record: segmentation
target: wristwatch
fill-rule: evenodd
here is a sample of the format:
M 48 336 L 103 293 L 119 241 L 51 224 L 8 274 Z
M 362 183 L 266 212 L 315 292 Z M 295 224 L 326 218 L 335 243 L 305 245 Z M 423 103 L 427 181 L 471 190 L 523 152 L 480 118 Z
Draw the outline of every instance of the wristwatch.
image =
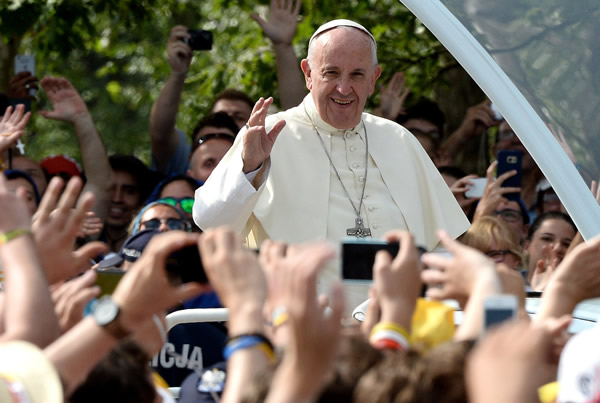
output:
M 130 332 L 125 329 L 121 324 L 119 320 L 120 308 L 110 296 L 106 295 L 96 301 L 93 310 L 92 315 L 98 325 L 102 327 L 115 338 L 119 340 L 128 336 Z

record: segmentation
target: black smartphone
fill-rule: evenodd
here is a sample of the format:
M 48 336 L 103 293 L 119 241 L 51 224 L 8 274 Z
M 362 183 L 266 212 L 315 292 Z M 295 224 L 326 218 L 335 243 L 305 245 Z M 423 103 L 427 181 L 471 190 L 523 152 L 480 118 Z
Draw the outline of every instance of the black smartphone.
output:
M 120 269 L 116 269 L 100 270 L 96 269 L 96 285 L 100 287 L 100 296 L 105 295 L 111 295 L 126 272 Z
M 342 241 L 342 279 L 347 281 L 370 282 L 373 280 L 373 267 L 376 253 L 380 250 L 386 250 L 391 254 L 392 258 L 396 256 L 399 250 L 399 243 L 395 242 L 389 243 L 384 241 L 372 240 L 363 240 L 361 241 L 353 240 Z
M 497 155 L 498 166 L 497 167 L 497 177 L 511 170 L 515 170 L 518 172 L 513 176 L 508 178 L 503 182 L 502 187 L 521 187 L 522 156 L 522 152 L 518 150 L 500 150 Z M 520 192 L 506 193 L 504 196 L 509 200 L 518 201 L 520 198 Z
M 213 36 L 211 31 L 203 30 L 197 30 L 191 29 L 187 31 L 189 32 L 190 38 L 184 41 L 192 50 L 196 51 L 211 50 L 213 43 Z
M 208 280 L 203 267 L 199 251 L 197 245 L 189 245 L 170 254 L 166 261 L 166 269 L 172 279 L 177 283 L 198 282 L 198 283 L 207 284 Z

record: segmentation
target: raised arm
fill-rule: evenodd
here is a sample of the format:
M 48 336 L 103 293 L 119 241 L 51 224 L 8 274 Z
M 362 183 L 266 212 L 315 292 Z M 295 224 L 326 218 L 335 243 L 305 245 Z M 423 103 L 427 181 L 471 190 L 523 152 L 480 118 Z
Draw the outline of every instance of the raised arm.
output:
M 0 315 L 4 331 L 0 335 L 0 341 L 21 340 L 28 341 L 42 347 L 51 343 L 60 333 L 47 283 L 31 232 L 31 219 L 22 199 L 8 191 L 5 177 L 0 174 L 0 234 L 1 240 L 0 253 L 4 274 L 4 298 Z
M 158 171 L 166 174 L 169 161 L 174 154 L 180 140 L 175 129 L 176 118 L 186 77 L 193 56 L 191 48 L 182 41 L 190 37 L 185 26 L 176 26 L 172 28 L 167 46 L 167 53 L 171 69 L 171 73 L 153 106 L 150 118 L 150 133 L 152 154 L 155 160 Z
M 6 110 L 0 122 L 0 157 L 4 157 L 4 153 L 15 143 L 24 132 L 24 129 L 30 117 L 30 112 L 24 113 L 25 108 L 22 103 L 15 108 L 9 106 Z
M 276 0 L 271 0 L 270 18 L 266 21 L 256 14 L 250 15 L 260 26 L 267 37 L 271 40 L 277 61 L 277 72 L 281 106 L 285 110 L 296 106 L 301 103 L 306 93 L 302 71 L 299 66 L 299 62 L 294 50 L 292 42 L 297 30 L 298 17 L 301 7 L 301 0 L 280 1 Z
M 66 78 L 46 77 L 41 80 L 42 87 L 52 104 L 53 110 L 38 112 L 47 119 L 69 122 L 73 127 L 80 147 L 84 169 L 87 179 L 85 190 L 93 193 L 96 201 L 94 207 L 95 213 L 102 221 L 106 220 L 110 202 L 109 179 L 112 172 L 104 146 L 86 104 L 74 86 Z

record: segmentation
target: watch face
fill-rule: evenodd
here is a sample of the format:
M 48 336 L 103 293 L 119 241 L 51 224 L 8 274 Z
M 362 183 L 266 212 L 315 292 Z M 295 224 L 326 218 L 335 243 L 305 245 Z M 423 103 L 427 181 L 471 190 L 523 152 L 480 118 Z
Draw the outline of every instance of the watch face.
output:
M 112 322 L 117 316 L 119 312 L 118 306 L 109 298 L 102 298 L 97 301 L 94 311 L 94 317 L 99 325 L 104 326 Z

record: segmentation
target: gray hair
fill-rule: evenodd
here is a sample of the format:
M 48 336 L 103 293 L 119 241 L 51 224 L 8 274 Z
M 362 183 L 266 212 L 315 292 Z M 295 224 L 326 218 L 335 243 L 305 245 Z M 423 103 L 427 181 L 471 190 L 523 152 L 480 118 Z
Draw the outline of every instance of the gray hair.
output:
M 310 41 L 307 54 L 307 60 L 311 69 L 312 69 L 312 64 L 311 60 L 313 59 L 314 55 L 315 44 L 320 38 L 329 33 L 334 29 L 355 30 L 359 32 L 363 32 L 360 29 L 348 26 L 341 25 L 321 33 L 312 40 Z M 366 34 L 369 40 L 371 51 L 371 55 L 373 62 L 373 67 L 377 66 L 378 62 L 377 57 L 377 46 L 374 40 Z

